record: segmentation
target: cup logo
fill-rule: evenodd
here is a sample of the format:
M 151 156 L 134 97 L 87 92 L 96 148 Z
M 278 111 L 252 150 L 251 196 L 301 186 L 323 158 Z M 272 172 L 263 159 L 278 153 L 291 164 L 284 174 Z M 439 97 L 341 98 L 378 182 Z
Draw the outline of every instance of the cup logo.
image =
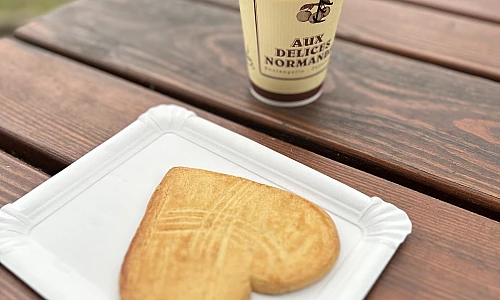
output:
M 325 19 L 329 14 L 331 9 L 328 7 L 334 4 L 329 0 L 319 0 L 318 3 L 314 3 L 304 4 L 300 9 L 296 16 L 299 22 L 305 22 L 309 21 L 311 24 L 315 24 L 320 23 L 325 21 Z M 314 8 L 317 7 L 317 9 Z

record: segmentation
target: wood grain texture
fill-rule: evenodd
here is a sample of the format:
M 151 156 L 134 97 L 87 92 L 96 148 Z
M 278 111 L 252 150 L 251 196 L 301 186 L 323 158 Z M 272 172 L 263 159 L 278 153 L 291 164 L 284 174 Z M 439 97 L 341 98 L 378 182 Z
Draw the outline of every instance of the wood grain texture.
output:
M 326 78 L 322 100 L 299 109 L 277 109 L 259 103 L 250 97 L 239 14 L 201 3 L 190 3 L 190 9 L 181 14 L 172 11 L 160 1 L 152 0 L 135 1 L 78 1 L 21 29 L 17 35 L 31 42 L 85 62 L 224 116 L 251 126 L 334 159 L 342 159 L 347 163 L 413 188 L 418 183 L 426 193 L 431 189 L 450 199 L 458 199 L 460 205 L 471 205 L 500 213 L 500 185 L 498 179 L 500 171 L 500 84 L 403 58 L 338 40 L 334 43 L 332 61 Z M 21 77 L 15 81 L 21 85 L 25 80 Z M 19 67 L 14 63 L 8 68 L 14 70 Z M 62 74 L 61 81 L 66 85 L 74 85 L 65 81 Z
M 397 1 L 402 1 L 448 12 L 453 13 L 497 23 L 500 23 L 500 1 L 496 0 L 477 0 L 473 1 L 465 0 L 394 0 Z
M 455 15 L 390 1 L 353 0 L 345 2 L 338 31 L 340 37 L 355 42 L 377 48 L 383 49 L 406 56 L 476 75 L 500 81 L 500 25 L 480 21 Z
M 394 1 L 366 0 L 350 0 L 344 2 L 337 34 L 339 38 L 413 58 L 468 73 L 500 81 L 500 25 L 420 7 Z M 239 0 L 196 0 L 203 2 L 237 10 L 239 6 Z M 491 7 L 493 13 L 500 17 L 500 1 Z M 470 6 L 478 6 L 480 1 L 467 1 Z M 422 0 L 434 3 L 434 0 Z M 483 2 L 480 7 L 487 7 Z M 406 0 L 410 1 L 421 1 L 421 0 Z M 455 6 L 461 5 L 455 2 Z
M 413 223 L 413 232 L 399 250 L 370 293 L 368 299 L 492 299 L 500 295 L 500 288 L 497 284 L 500 280 L 500 227 L 499 223 L 331 160 L 195 108 L 183 104 L 186 108 L 194 110 L 198 115 L 249 138 L 346 184 L 370 196 L 378 196 L 406 211 Z M 129 124 L 150 107 L 161 103 L 180 104 L 173 100 L 103 73 L 12 40 L 2 40 L 0 44 L 0 55 L 4 58 L 0 63 L 0 77 L 5 79 L 0 86 L 0 132 L 15 132 L 17 137 L 28 143 L 38 152 L 48 152 L 65 165 L 73 162 Z M 24 89 L 9 89 L 22 81 Z
M 0 207 L 4 205 L 12 202 L 18 199 L 49 178 L 46 174 L 35 169 L 8 155 L 4 152 L 0 151 Z M 5 300 L 14 300 L 43 299 L 32 290 L 24 283 L 2 265 L 0 265 L 0 299 Z

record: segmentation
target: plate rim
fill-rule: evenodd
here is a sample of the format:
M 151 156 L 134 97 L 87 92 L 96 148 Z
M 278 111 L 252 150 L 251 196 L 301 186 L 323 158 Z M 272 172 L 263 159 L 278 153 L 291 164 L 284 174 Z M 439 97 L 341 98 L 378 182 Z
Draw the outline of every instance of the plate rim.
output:
M 34 258 L 22 248 L 37 248 L 32 244 L 38 244 L 29 237 L 30 232 L 35 226 L 87 188 L 92 183 L 100 179 L 151 143 L 165 134 L 174 134 L 189 140 L 210 151 L 223 151 L 229 160 L 266 178 L 270 177 L 282 188 L 286 189 L 292 185 L 295 192 L 307 199 L 314 197 L 316 204 L 335 215 L 340 216 L 360 228 L 363 237 L 353 251 L 360 258 L 355 265 L 371 265 L 369 272 L 359 272 L 355 278 L 357 289 L 344 289 L 334 296 L 339 299 L 360 299 L 364 298 L 401 244 L 412 230 L 412 224 L 406 213 L 392 204 L 388 203 L 377 197 L 369 197 L 342 183 L 256 142 L 198 116 L 192 111 L 180 106 L 163 104 L 151 108 L 131 124 L 60 172 L 13 203 L 7 204 L 0 209 L 0 262 L 40 294 L 48 299 L 63 299 L 56 287 L 48 288 L 46 283 L 40 284 L 43 274 L 31 274 L 29 268 L 23 267 L 23 259 L 28 260 Z M 86 297 L 85 290 L 92 293 L 94 299 L 107 299 L 97 291 L 88 287 L 90 283 L 82 281 L 80 288 Z M 332 294 L 319 293 L 318 299 L 330 299 Z M 82 280 L 75 273 L 68 277 Z M 45 269 L 51 266 L 40 262 Z M 267 176 L 261 175 L 262 169 L 266 171 Z M 253 151 L 246 151 L 249 147 Z M 16 250 L 19 254 L 16 258 Z

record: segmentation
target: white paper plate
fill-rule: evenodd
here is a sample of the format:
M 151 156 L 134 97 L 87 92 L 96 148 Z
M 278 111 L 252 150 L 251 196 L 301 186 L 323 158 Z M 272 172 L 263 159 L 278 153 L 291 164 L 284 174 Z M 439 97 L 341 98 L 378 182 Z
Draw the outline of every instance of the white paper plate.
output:
M 151 109 L 128 127 L 14 203 L 6 205 L 0 210 L 0 262 L 45 298 L 66 300 L 71 299 L 93 300 L 104 299 L 119 299 L 118 279 L 121 265 L 129 245 L 143 215 L 151 194 L 169 168 L 176 166 L 195 167 L 239 176 L 294 192 L 319 205 L 330 214 L 338 227 L 341 243 L 340 256 L 332 271 L 318 283 L 297 292 L 276 296 L 270 296 L 253 293 L 250 299 L 362 299 L 368 292 L 399 246 L 411 231 L 411 222 L 403 211 L 377 198 L 371 198 L 341 183 L 246 138 L 210 122 L 181 107 L 163 105 Z

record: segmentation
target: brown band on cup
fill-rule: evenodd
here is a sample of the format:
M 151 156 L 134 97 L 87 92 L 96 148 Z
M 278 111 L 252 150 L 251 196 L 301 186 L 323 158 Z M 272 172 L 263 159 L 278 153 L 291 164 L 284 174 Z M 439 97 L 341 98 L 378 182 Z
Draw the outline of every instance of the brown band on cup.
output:
M 297 94 L 280 94 L 267 91 L 262 89 L 257 86 L 252 82 L 251 83 L 252 87 L 257 93 L 266 98 L 272 100 L 286 102 L 292 102 L 304 100 L 310 98 L 315 95 L 319 92 L 322 86 L 322 84 L 321 84 L 317 87 L 309 91 L 303 93 Z

